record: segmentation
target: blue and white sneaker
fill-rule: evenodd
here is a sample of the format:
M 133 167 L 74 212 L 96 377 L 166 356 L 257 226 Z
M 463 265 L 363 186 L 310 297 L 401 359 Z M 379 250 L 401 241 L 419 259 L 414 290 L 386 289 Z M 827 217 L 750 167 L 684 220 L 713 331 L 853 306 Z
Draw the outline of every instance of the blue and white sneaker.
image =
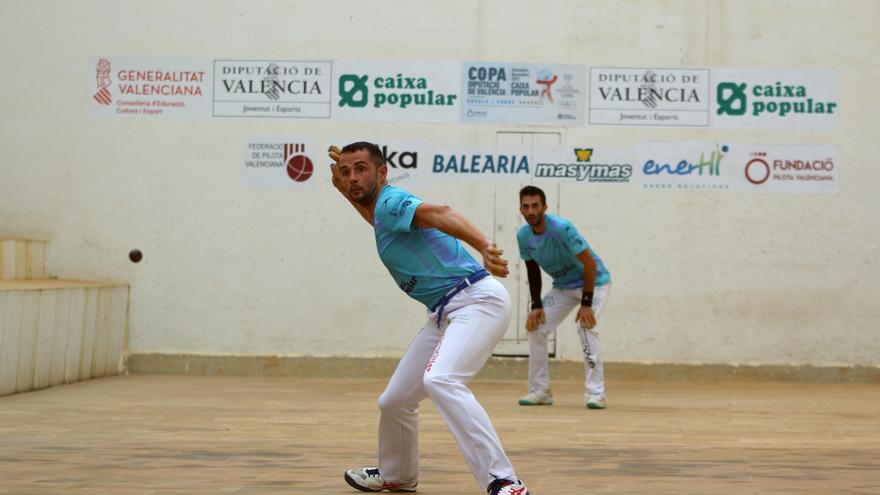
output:
M 536 390 L 537 391 L 532 391 L 518 400 L 518 404 L 522 406 L 547 405 L 553 405 L 554 401 L 551 390 L 546 391 Z
M 389 482 L 384 480 L 381 476 L 378 468 L 359 468 L 347 470 L 344 476 L 346 482 L 355 489 L 366 492 L 416 492 L 417 480 L 402 482 Z
M 590 394 L 587 398 L 585 405 L 588 409 L 606 409 L 606 400 L 604 395 L 594 394 Z
M 495 479 L 488 487 L 486 492 L 490 495 L 529 495 L 529 491 L 521 480 L 512 481 L 508 479 Z

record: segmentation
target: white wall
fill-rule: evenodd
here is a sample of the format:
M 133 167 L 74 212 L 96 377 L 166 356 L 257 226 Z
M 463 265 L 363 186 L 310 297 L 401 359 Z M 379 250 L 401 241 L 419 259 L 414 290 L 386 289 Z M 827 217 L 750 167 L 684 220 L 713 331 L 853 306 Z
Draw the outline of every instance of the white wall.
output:
M 126 120 L 89 118 L 83 97 L 93 56 L 271 59 L 430 59 L 568 63 L 588 65 L 807 68 L 834 69 L 841 74 L 840 123 L 837 132 L 807 132 L 577 127 L 564 130 L 567 141 L 634 146 L 639 140 L 734 140 L 742 142 L 831 143 L 841 145 L 841 189 L 837 195 L 750 195 L 594 189 L 585 194 L 572 185 L 562 185 L 561 213 L 582 227 L 613 273 L 615 286 L 603 320 L 603 341 L 608 360 L 691 363 L 822 364 L 880 365 L 880 268 L 876 145 L 880 2 L 865 1 L 581 1 L 317 2 L 241 1 L 71 2 L 47 1 L 0 2 L 0 56 L 4 85 L 0 100 L 0 234 L 50 238 L 50 272 L 58 276 L 114 279 L 131 283 L 131 352 L 397 356 L 404 349 L 424 319 L 423 309 L 400 293 L 377 258 L 370 228 L 328 188 L 306 193 L 244 189 L 241 178 L 241 140 L 251 136 L 303 135 L 319 139 L 367 134 L 402 140 L 494 144 L 496 131 L 530 128 L 495 125 L 351 123 L 278 119 Z M 477 186 L 435 185 L 417 192 L 485 222 L 487 213 L 468 209 Z M 145 262 L 131 265 L 125 254 L 134 247 L 144 250 Z M 515 260 L 513 235 L 502 242 Z

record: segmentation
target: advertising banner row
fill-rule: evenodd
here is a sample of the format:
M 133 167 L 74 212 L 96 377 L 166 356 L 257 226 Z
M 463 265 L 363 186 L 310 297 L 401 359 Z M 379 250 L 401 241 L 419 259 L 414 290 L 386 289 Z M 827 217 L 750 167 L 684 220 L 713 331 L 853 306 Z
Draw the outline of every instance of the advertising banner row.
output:
M 154 118 L 267 118 L 356 120 L 402 122 L 495 123 L 570 126 L 645 126 L 829 130 L 837 127 L 839 79 L 835 70 L 700 68 L 588 67 L 578 65 L 440 61 L 401 61 L 207 60 L 106 57 L 92 59 L 87 94 L 89 112 L 96 116 Z
M 641 142 L 635 149 L 597 146 L 549 147 L 506 147 L 494 149 L 436 146 L 420 143 L 391 141 L 380 145 L 388 167 L 388 181 L 393 185 L 421 187 L 440 182 L 459 182 L 568 183 L 585 187 L 633 187 L 649 190 L 827 194 L 839 192 L 839 151 L 836 145 L 747 144 L 696 141 L 674 142 Z M 245 186 L 259 188 L 297 188 L 314 186 L 329 187 L 330 169 L 326 151 L 330 143 L 307 139 L 255 138 L 244 141 L 243 178 Z M 352 139 L 338 139 L 337 144 L 349 143 Z

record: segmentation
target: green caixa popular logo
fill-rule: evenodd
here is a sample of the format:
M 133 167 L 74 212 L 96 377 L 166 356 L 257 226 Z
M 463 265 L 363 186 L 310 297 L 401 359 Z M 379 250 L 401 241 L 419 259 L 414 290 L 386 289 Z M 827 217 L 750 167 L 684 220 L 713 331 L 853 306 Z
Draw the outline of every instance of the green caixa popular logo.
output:
M 793 115 L 816 114 L 834 114 L 839 104 L 835 101 L 813 99 L 806 86 L 780 81 L 770 84 L 749 84 L 740 82 L 724 81 L 718 84 L 716 90 L 717 115 L 741 116 L 750 115 L 755 117 L 769 115 L 775 115 L 779 117 L 787 117 Z
M 427 78 L 414 76 L 400 73 L 393 75 L 371 77 L 363 74 L 342 74 L 339 78 L 338 90 L 339 96 L 338 107 L 364 108 L 370 105 L 375 108 L 394 107 L 402 109 L 427 106 L 450 107 L 454 105 L 459 95 L 439 92 L 430 87 Z

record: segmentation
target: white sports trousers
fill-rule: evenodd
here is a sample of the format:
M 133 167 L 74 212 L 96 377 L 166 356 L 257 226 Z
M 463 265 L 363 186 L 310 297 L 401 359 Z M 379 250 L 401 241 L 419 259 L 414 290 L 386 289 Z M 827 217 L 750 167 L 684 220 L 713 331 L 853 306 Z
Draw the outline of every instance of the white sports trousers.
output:
M 407 482 L 419 478 L 418 420 L 419 402 L 429 396 L 450 430 L 479 486 L 484 490 L 496 478 L 516 479 L 516 475 L 486 412 L 466 385 L 483 366 L 508 327 L 511 309 L 510 297 L 504 287 L 492 277 L 486 277 L 458 293 L 447 304 L 439 327 L 435 315 L 431 315 L 401 359 L 378 402 L 381 413 L 379 427 L 379 471 L 385 480 L 391 482 Z
M 580 306 L 582 289 L 560 289 L 553 287 L 544 297 L 542 301 L 544 308 L 545 322 L 538 326 L 534 331 L 528 332 L 530 349 L 529 354 L 529 376 L 528 383 L 529 391 L 548 391 L 550 387 L 549 364 L 547 339 L 574 309 Z M 582 347 L 588 346 L 593 359 L 593 368 L 585 358 L 585 386 L 587 394 L 605 395 L 604 367 L 598 333 L 599 326 L 598 321 L 601 311 L 610 291 L 610 284 L 595 287 L 592 308 L 598 324 L 592 329 L 583 328 L 577 323 L 578 332 Z

